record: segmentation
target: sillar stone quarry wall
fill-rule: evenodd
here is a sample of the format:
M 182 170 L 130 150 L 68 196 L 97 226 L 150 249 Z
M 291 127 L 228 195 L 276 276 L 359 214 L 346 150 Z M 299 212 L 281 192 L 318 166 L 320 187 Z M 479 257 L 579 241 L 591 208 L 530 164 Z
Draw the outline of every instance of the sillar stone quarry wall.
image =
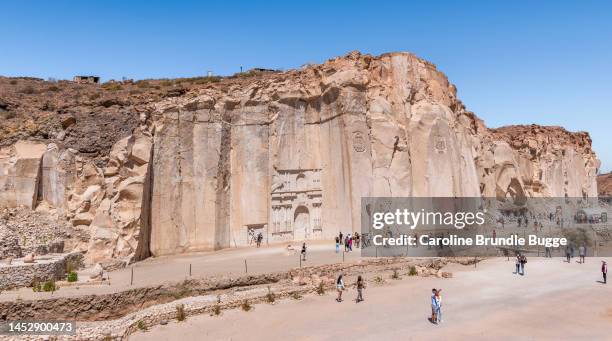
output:
M 435 66 L 409 53 L 391 53 L 376 57 L 355 53 L 296 70 L 212 84 L 205 88 L 152 103 L 150 113 L 140 115 L 140 126 L 129 136 L 114 144 L 104 168 L 66 146 L 22 141 L 0 151 L 0 205 L 35 208 L 42 203 L 66 217 L 77 228 L 91 235 L 90 240 L 75 247 L 85 252 L 88 263 L 115 258 L 141 259 L 146 257 L 248 245 L 252 236 L 261 232 L 267 242 L 334 238 L 339 232 L 351 232 L 360 229 L 360 199 L 365 196 L 468 197 L 596 197 L 598 162 L 587 133 L 570 133 L 559 127 L 517 126 L 489 129 L 456 97 L 456 89 Z

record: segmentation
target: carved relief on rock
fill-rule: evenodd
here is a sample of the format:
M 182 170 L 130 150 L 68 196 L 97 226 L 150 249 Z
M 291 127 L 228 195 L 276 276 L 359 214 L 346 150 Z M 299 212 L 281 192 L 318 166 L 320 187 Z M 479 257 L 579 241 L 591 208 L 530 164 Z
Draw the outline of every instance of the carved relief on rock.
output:
M 271 241 L 297 240 L 316 239 L 320 237 L 322 228 L 321 219 L 322 215 L 321 208 L 322 204 L 321 169 L 303 169 L 299 170 L 277 170 L 271 190 L 270 232 L 269 233 Z

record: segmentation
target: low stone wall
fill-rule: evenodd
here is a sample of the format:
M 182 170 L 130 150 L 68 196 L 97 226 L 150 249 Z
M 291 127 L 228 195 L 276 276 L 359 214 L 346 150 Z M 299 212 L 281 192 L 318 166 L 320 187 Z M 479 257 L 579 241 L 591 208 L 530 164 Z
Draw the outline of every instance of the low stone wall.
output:
M 11 265 L 4 264 L 0 264 L 0 290 L 5 290 L 22 287 L 29 286 L 35 281 L 42 282 L 49 280 L 60 280 L 65 278 L 67 265 L 70 264 L 75 269 L 83 265 L 83 255 L 80 253 L 70 253 L 68 254 L 51 254 L 40 258 L 34 263 L 24 263 L 22 259 L 15 259 Z

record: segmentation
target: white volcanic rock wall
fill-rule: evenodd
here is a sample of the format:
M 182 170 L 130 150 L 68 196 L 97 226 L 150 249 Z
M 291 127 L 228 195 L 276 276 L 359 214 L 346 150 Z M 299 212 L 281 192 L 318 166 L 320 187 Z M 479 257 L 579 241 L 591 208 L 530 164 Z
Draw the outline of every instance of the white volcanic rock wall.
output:
M 408 53 L 393 53 L 375 57 L 354 53 L 299 70 L 226 80 L 205 89 L 153 103 L 149 116 L 141 116 L 141 126 L 114 145 L 103 168 L 60 143 L 45 145 L 20 142 L 0 153 L 0 199 L 0 206 L 48 207 L 64 216 L 78 230 L 90 235 L 88 242 L 77 244 L 76 249 L 87 252 L 86 261 L 95 262 L 116 258 L 128 259 L 247 245 L 253 236 L 261 232 L 267 242 L 331 238 L 339 233 L 359 230 L 361 197 L 374 196 L 462 197 L 593 197 L 597 195 L 595 176 L 599 166 L 587 133 L 570 133 L 557 127 L 519 126 L 490 130 L 456 98 L 456 88 L 431 64 Z
M 388 54 L 375 58 L 354 53 L 323 64 L 251 81 L 244 86 L 215 87 L 158 104 L 153 169 L 154 178 L 151 219 L 151 253 L 158 255 L 194 250 L 216 249 L 249 243 L 249 235 L 261 232 L 268 241 L 332 238 L 340 231 L 349 232 L 359 229 L 360 199 L 366 196 L 502 197 L 555 196 L 596 196 L 595 173 L 597 161 L 588 143 L 573 145 L 576 141 L 555 136 L 530 144 L 541 153 L 534 158 L 525 156 L 521 146 L 508 144 L 506 136 L 491 131 L 457 100 L 455 89 L 433 65 L 406 53 Z

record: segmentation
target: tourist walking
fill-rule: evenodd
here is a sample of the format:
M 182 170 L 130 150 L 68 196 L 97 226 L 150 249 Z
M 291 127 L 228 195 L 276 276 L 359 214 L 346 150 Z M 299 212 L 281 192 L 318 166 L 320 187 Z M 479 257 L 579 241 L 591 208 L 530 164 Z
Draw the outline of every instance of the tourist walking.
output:
M 521 258 L 520 253 L 517 253 L 516 258 L 515 265 L 516 271 L 515 269 L 515 274 L 519 274 L 520 272 L 520 264 Z
M 344 284 L 343 278 L 343 274 L 341 273 L 340 273 L 336 281 L 336 286 L 338 294 L 337 298 L 336 299 L 337 302 L 342 302 L 342 293 L 345 287 Z
M 357 289 L 357 295 L 356 302 L 358 303 L 364 300 L 362 292 L 365 287 L 365 284 L 363 280 L 361 275 L 359 275 L 357 279 L 356 285 Z
M 340 245 L 340 240 L 338 236 L 336 236 L 335 239 L 335 252 L 338 253 L 339 253 Z
M 431 316 L 431 322 L 435 324 L 437 324 L 437 316 L 438 308 L 436 296 L 437 291 L 434 287 L 432 290 L 431 299 L 431 307 L 432 311 Z
M 604 261 L 602 261 L 602 265 L 601 270 L 603 278 L 603 283 L 606 284 L 607 282 L 607 263 Z
M 545 258 L 550 258 L 552 257 L 551 252 L 551 247 L 546 246 L 545 249 Z
M 569 264 L 571 261 L 571 250 L 569 244 L 567 247 L 566 245 L 565 252 L 566 256 L 566 260 Z
M 349 234 L 348 247 L 349 245 L 349 251 L 352 251 L 353 240 L 353 236 Z
M 261 232 L 259 233 L 258 233 L 256 241 L 257 245 L 257 247 L 258 249 L 261 245 L 262 239 L 263 241 L 263 236 Z
M 520 258 L 520 265 L 521 275 L 525 275 L 525 264 L 527 263 L 527 259 L 525 255 L 521 255 Z
M 580 263 L 584 265 L 586 253 L 586 248 L 584 244 L 583 244 L 579 247 L 579 251 Z
M 360 240 L 360 236 L 358 232 L 355 232 L 354 241 L 356 247 L 359 248 Z
M 436 303 L 436 315 L 437 323 L 441 323 L 442 321 L 441 302 L 441 293 L 442 289 L 438 289 L 437 288 L 435 297 Z

